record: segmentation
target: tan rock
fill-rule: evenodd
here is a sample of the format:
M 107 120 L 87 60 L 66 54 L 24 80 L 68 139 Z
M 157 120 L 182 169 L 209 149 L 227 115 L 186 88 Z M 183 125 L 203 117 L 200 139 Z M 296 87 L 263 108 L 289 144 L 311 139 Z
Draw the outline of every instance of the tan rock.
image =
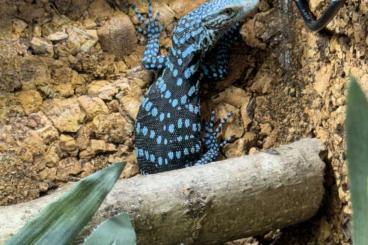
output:
M 251 147 L 248 153 L 250 155 L 252 155 L 258 152 L 258 149 L 256 147 L 252 147 L 252 149 Z
M 228 158 L 241 156 L 246 154 L 249 148 L 254 144 L 256 139 L 256 135 L 252 132 L 246 132 L 243 137 L 239 139 L 232 143 L 225 146 L 225 156 Z
M 368 74 L 362 74 L 361 77 L 357 77 L 358 80 L 357 80 L 362 89 L 366 96 L 368 95 Z M 355 74 L 358 74 L 356 73 L 353 75 L 356 76 Z
M 131 86 L 128 78 L 124 77 L 118 79 L 113 81 L 114 86 L 118 88 L 120 91 L 121 92 L 127 93 L 130 90 Z
M 319 69 L 316 73 L 315 76 L 314 88 L 318 93 L 318 94 L 322 96 L 323 94 L 327 89 L 330 85 L 330 80 L 332 73 L 332 68 L 333 70 L 332 64 L 327 64 Z
M 278 132 L 277 130 L 273 130 L 269 136 L 265 138 L 263 145 L 264 150 L 265 149 L 268 149 L 274 147 L 275 144 L 277 140 L 277 132 Z
M 96 22 L 92 19 L 90 18 L 88 18 L 84 20 L 83 23 L 84 27 L 88 29 L 91 29 L 97 27 L 97 26 Z M 93 4 L 92 2 L 91 7 Z M 93 1 L 96 2 L 98 1 Z
M 143 66 L 140 66 L 144 51 L 144 48 L 140 47 L 142 46 L 137 46 L 136 50 L 131 54 L 124 57 L 125 64 L 126 64 L 129 69 L 136 68 L 140 67 L 143 68 Z
M 50 41 L 59 41 L 66 40 L 69 36 L 68 34 L 63 31 L 58 31 L 60 32 L 56 32 L 51 34 L 47 36 L 47 39 Z
M 359 80 L 367 73 L 360 67 L 354 66 L 352 66 L 349 64 L 350 65 L 345 65 L 344 67 L 344 71 L 346 74 L 350 74 L 352 75 Z
M 91 39 L 86 41 L 81 45 L 80 50 L 80 51 L 86 53 L 90 51 L 96 44 L 99 41 L 96 39 Z
M 258 13 L 255 18 L 248 18 L 241 28 L 240 33 L 242 35 L 243 39 L 248 46 L 261 49 L 265 49 L 268 47 L 269 43 L 273 41 L 276 36 L 281 34 L 284 30 L 283 31 L 284 26 L 280 23 L 281 19 L 278 10 L 272 7 L 270 10 L 264 12 L 262 11 Z
M 257 137 L 255 133 L 253 132 L 246 132 L 243 137 L 246 141 L 247 142 L 251 144 L 255 143 L 256 137 Z
M 264 124 L 260 124 L 260 134 L 266 136 L 270 135 L 272 131 L 272 127 L 270 123 L 262 123 Z
M 91 174 L 95 171 L 96 167 L 92 161 L 88 161 L 83 164 L 83 172 L 81 173 L 81 177 L 85 177 L 90 175 Z
M 106 142 L 102 140 L 93 140 L 93 138 L 90 142 L 90 146 L 91 150 L 95 153 L 104 152 L 106 148 Z
M 128 96 L 124 96 L 120 98 L 119 101 L 122 107 L 129 115 L 132 119 L 136 119 L 141 103 L 140 99 L 135 97 Z
M 257 34 L 255 33 L 256 31 L 256 29 L 261 29 L 255 24 L 259 24 L 256 22 L 256 18 L 250 18 L 252 19 L 248 19 L 243 25 L 240 32 L 243 38 L 247 45 L 248 45 L 251 47 L 262 49 L 264 49 L 266 48 L 266 44 L 259 39 Z
M 175 17 L 175 13 L 167 4 L 163 3 L 158 3 L 156 7 L 158 13 L 159 11 L 160 15 L 160 21 L 165 27 L 167 29 L 170 31 L 172 29 L 172 25 L 174 24 Z
M 71 83 L 68 83 L 64 84 L 59 84 L 55 86 L 55 92 L 59 94 L 61 95 L 59 96 L 65 97 L 69 97 L 73 95 L 74 95 L 74 89 L 72 84 Z
M 60 136 L 60 140 L 59 144 L 61 149 L 67 152 L 72 152 L 76 150 L 77 148 L 76 140 L 72 137 L 68 135 L 62 134 Z
M 78 98 L 78 102 L 79 102 L 81 107 L 84 111 L 86 113 L 87 119 L 93 119 L 96 115 L 101 114 L 99 113 L 105 114 L 109 112 L 107 107 L 103 100 L 99 98 L 95 97 L 92 98 L 88 96 L 81 96 Z
M 339 59 L 345 59 L 345 55 L 344 48 L 341 42 L 339 42 L 339 38 L 337 37 L 332 37 L 330 43 L 330 48 L 331 52 L 337 53 L 336 54 Z
M 67 29 L 67 33 L 69 36 L 66 42 L 66 46 L 65 46 L 69 53 L 73 54 L 71 55 L 75 55 L 81 52 L 88 52 L 90 48 L 92 48 L 97 42 L 97 38 L 94 32 L 75 27 L 72 27 Z
M 14 19 L 12 25 L 12 31 L 17 34 L 20 34 L 27 28 L 28 24 L 22 20 L 20 19 Z
M 134 176 L 138 174 L 139 174 L 139 168 L 137 164 L 134 164 L 128 163 L 125 167 L 123 171 L 122 176 L 125 178 L 129 178 Z
M 42 182 L 38 184 L 39 188 L 41 192 L 45 192 L 48 191 L 49 187 L 49 184 L 46 182 Z
M 316 131 L 316 134 L 317 138 L 321 139 L 324 142 L 328 142 L 329 136 L 330 138 L 328 130 L 321 127 L 317 127 L 315 131 Z
M 120 105 L 119 101 L 114 99 L 114 100 L 109 101 L 106 105 L 107 105 L 108 108 L 110 113 L 121 112 L 122 110 L 121 111 L 122 106 Z
M 58 154 L 59 150 L 58 146 L 54 145 L 50 146 L 47 151 L 46 155 L 44 157 L 44 161 L 47 167 L 55 167 L 60 160 L 60 158 Z
M 205 0 L 196 0 L 194 1 L 187 2 L 185 1 L 168 1 L 169 3 L 169 7 L 175 11 L 176 15 L 178 18 L 184 15 L 190 11 L 197 7 L 201 4 L 205 2 Z
M 101 140 L 91 140 L 90 143 L 91 150 L 95 152 L 95 153 L 106 152 L 113 152 L 117 150 L 115 146 L 112 144 L 106 143 L 105 141 Z
M 66 66 L 60 61 L 54 61 L 52 65 L 56 67 L 52 69 L 52 72 L 53 84 L 58 84 L 56 85 L 62 84 L 66 84 L 70 83 L 71 78 L 73 71 L 72 69 Z
M 238 157 L 246 154 L 245 153 L 246 142 L 244 138 L 241 138 L 230 144 L 228 144 L 224 147 L 225 155 L 227 158 Z
M 39 24 L 35 24 L 33 27 L 33 31 L 32 32 L 34 37 L 41 37 L 42 35 L 42 30 L 40 25 Z
M 249 114 L 249 106 L 253 106 L 248 103 L 250 103 L 250 99 L 248 96 L 248 100 L 245 100 L 243 105 L 241 106 L 240 111 L 242 122 L 245 129 L 247 129 L 253 120 Z
M 239 108 L 243 105 L 250 100 L 250 96 L 242 89 L 234 86 L 230 86 L 229 88 L 218 94 L 213 97 L 212 100 L 215 103 L 219 103 L 223 102 Z
M 62 181 L 68 181 L 69 177 L 69 176 L 74 175 L 74 176 L 80 174 L 82 171 L 82 167 L 80 162 L 74 157 L 67 157 L 69 158 L 62 159 L 59 163 L 57 169 L 57 180 Z
M 115 97 L 119 100 L 120 104 L 119 106 L 123 108 L 123 110 L 127 111 L 130 117 L 134 119 L 135 119 L 139 109 L 139 107 L 141 103 L 141 97 L 143 94 L 142 88 L 140 86 L 133 82 L 129 82 L 129 80 L 125 78 L 124 79 L 120 79 L 114 83 L 115 86 L 119 88 L 120 91 Z
M 90 5 L 88 11 L 90 15 L 91 16 L 97 18 L 104 18 L 112 16 L 114 13 L 114 11 L 105 0 L 94 0 Z
M 79 154 L 79 158 L 82 160 L 89 160 L 95 156 L 95 152 L 93 152 L 90 148 L 86 148 L 86 149 L 81 151 Z
M 92 139 L 90 142 L 90 146 L 88 146 L 86 150 L 83 150 L 79 155 L 81 159 L 90 159 L 95 156 L 99 153 L 109 153 L 117 151 L 117 149 L 115 145 L 108 143 L 102 140 L 96 140 Z
M 78 147 L 80 150 L 84 150 L 88 147 L 90 139 L 92 132 L 88 127 L 84 126 L 82 126 L 78 131 L 76 140 L 77 142 Z
M 84 76 L 82 76 L 75 71 L 72 71 L 70 80 L 70 84 L 75 85 L 73 86 L 79 85 L 83 85 L 85 83 L 85 79 L 82 77 Z
M 141 88 L 145 88 L 151 80 L 152 78 L 152 73 L 151 73 L 143 68 L 142 66 L 139 66 L 132 69 L 128 70 L 127 75 L 128 80 L 132 82 L 132 84 L 134 84 L 140 87 Z
M 352 211 L 351 202 L 349 202 L 348 205 L 346 205 L 343 209 L 344 214 L 350 215 L 351 216 L 352 215 Z
M 40 177 L 42 180 L 55 181 L 56 179 L 57 168 L 55 167 L 51 168 L 46 168 L 39 173 Z
M 39 92 L 35 90 L 27 90 L 25 91 L 21 91 L 18 95 L 18 99 L 24 110 L 26 114 L 30 114 L 31 113 L 36 112 L 41 108 L 43 100 Z
M 135 48 L 137 41 L 136 35 L 135 33 L 135 29 L 130 19 L 126 14 L 120 12 L 112 16 L 110 20 L 104 24 L 101 28 L 98 29 L 98 34 L 101 46 L 104 51 L 108 52 L 117 56 L 117 57 L 121 57 L 132 53 Z
M 52 57 L 54 54 L 53 46 L 52 43 L 47 40 L 41 38 L 35 37 L 33 37 L 30 43 L 34 53 L 37 54 L 43 55 L 47 55 Z
M 61 15 L 66 15 L 72 19 L 76 19 L 80 17 L 84 14 L 88 7 L 90 2 L 92 1 L 88 0 L 59 0 L 54 3 L 54 4 L 59 13 L 58 15 L 63 14 Z
M 91 96 L 97 96 L 102 99 L 105 100 L 112 100 L 113 96 L 114 96 L 118 93 L 118 89 L 109 82 L 105 80 L 99 80 L 91 83 L 88 87 L 88 94 Z
M 23 161 L 28 162 L 33 162 L 35 156 L 42 156 L 46 151 L 47 147 L 43 141 L 43 139 L 39 136 L 37 132 L 32 130 L 30 130 L 26 132 L 16 132 L 19 134 L 23 134 L 22 139 L 22 141 L 18 141 L 17 143 L 20 154 L 19 156 Z
M 133 153 L 130 154 L 121 161 L 127 164 L 126 165 L 122 173 L 122 177 L 125 178 L 129 178 L 134 176 L 138 174 L 139 174 L 139 168 L 137 162 L 136 157 Z
M 35 130 L 37 133 L 43 140 L 45 144 L 49 144 L 59 138 L 59 135 L 58 130 L 54 127 L 52 123 L 46 115 L 41 111 L 34 114 L 29 115 L 31 118 L 37 121 L 37 129 Z
M 103 140 L 107 142 L 118 143 L 124 143 L 124 141 L 128 140 L 131 136 L 133 132 L 133 126 L 131 122 L 130 122 L 119 113 L 114 113 L 106 115 L 100 114 L 95 117 L 92 122 L 91 128 L 96 137 Z
M 250 89 L 251 89 L 251 91 L 263 94 L 266 94 L 270 92 L 273 79 L 268 73 L 263 71 L 259 71 L 256 75 Z
M 64 100 L 56 99 L 48 102 L 44 107 L 44 112 L 50 119 L 53 123 L 56 128 L 61 132 L 77 132 L 84 120 L 85 116 L 84 112 L 82 112 L 79 106 L 77 99 L 66 99 Z
M 32 163 L 34 160 L 32 151 L 26 147 L 22 149 L 19 149 L 20 155 L 19 154 L 19 159 L 23 162 L 28 163 Z
M 21 75 L 22 85 L 22 90 L 30 90 L 43 87 L 49 84 L 53 81 L 51 75 L 51 71 L 49 68 L 50 63 L 50 59 L 46 59 L 45 57 L 31 56 L 27 56 L 22 59 L 21 70 L 19 74 Z M 49 94 L 46 91 L 45 94 Z

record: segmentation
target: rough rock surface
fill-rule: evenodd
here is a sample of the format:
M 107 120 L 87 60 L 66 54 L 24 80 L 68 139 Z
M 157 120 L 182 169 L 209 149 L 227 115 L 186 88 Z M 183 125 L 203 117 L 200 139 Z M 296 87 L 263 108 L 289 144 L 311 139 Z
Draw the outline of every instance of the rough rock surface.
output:
M 111 17 L 111 19 L 107 22 L 97 31 L 100 41 L 103 50 L 107 52 L 111 53 L 119 57 L 131 54 L 134 50 L 137 39 L 135 33 L 135 29 L 129 17 L 126 14 L 120 13 Z
M 36 198 L 68 181 L 79 179 L 115 161 L 124 161 L 128 163 L 122 177 L 128 177 L 138 174 L 138 169 L 133 151 L 134 147 L 133 126 L 141 98 L 154 76 L 141 68 L 139 63 L 144 49 L 142 38 L 133 31 L 137 21 L 128 5 L 133 2 L 143 11 L 147 11 L 144 1 L 92 0 L 64 1 L 5 1 L 0 8 L 0 205 L 7 205 Z M 326 160 L 329 170 L 326 175 L 327 194 L 324 206 L 315 218 L 304 224 L 269 233 L 264 236 L 230 243 L 233 244 L 351 244 L 351 207 L 344 150 L 344 134 L 345 90 L 349 73 L 357 76 L 368 95 L 368 60 L 367 55 L 368 1 L 348 0 L 337 16 L 328 26 L 329 31 L 319 34 L 308 32 L 299 15 L 295 14 L 295 6 L 279 6 L 279 1 L 261 1 L 258 13 L 243 25 L 241 31 L 244 41 L 234 46 L 230 65 L 231 73 L 225 80 L 215 84 L 211 81 L 203 81 L 202 108 L 203 120 L 209 117 L 210 111 L 215 110 L 220 119 L 230 111 L 234 114 L 223 131 L 222 137 L 234 137 L 233 141 L 224 148 L 222 157 L 232 157 L 267 149 L 307 136 L 319 137 L 327 146 Z M 154 2 L 154 8 L 159 10 L 166 29 L 162 36 L 162 48 L 164 54 L 170 45 L 170 34 L 177 19 L 204 1 L 159 0 Z M 323 1 L 310 1 L 313 12 L 319 15 L 323 10 Z

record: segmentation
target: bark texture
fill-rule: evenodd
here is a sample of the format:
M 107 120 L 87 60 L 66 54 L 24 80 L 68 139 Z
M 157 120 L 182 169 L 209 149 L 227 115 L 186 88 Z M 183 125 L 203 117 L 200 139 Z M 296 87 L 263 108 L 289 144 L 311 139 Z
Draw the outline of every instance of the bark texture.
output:
M 108 196 L 90 224 L 83 234 L 87 234 L 89 230 L 104 219 L 112 216 L 122 211 L 128 212 L 134 224 L 138 238 L 138 244 L 214 244 L 263 233 L 273 229 L 280 228 L 306 220 L 313 216 L 319 208 L 324 192 L 323 184 L 324 164 L 319 155 L 324 151 L 324 147 L 318 139 L 305 139 L 266 152 L 260 152 L 253 155 L 230 159 L 210 164 L 145 176 L 139 176 L 118 181 L 112 191 Z M 30 202 L 0 208 L 0 243 L 6 239 L 15 232 L 28 220 L 48 204 L 53 201 L 71 187 L 70 185 L 55 193 Z

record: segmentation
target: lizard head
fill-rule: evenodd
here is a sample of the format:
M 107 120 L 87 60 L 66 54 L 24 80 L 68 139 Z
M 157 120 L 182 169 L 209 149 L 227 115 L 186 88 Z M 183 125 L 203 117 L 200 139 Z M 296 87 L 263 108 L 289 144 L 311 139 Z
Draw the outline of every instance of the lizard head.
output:
M 180 19 L 173 33 L 173 42 L 180 50 L 184 50 L 189 47 L 193 54 L 203 56 L 207 51 L 209 49 L 215 45 L 218 40 L 222 37 L 224 33 L 235 25 L 243 20 L 255 10 L 260 0 L 210 0 Z
M 242 21 L 247 16 L 252 13 L 257 6 L 260 0 L 213 0 L 207 2 L 202 13 L 201 20 L 203 26 L 209 30 L 217 31 L 221 32 L 232 26 L 236 23 Z

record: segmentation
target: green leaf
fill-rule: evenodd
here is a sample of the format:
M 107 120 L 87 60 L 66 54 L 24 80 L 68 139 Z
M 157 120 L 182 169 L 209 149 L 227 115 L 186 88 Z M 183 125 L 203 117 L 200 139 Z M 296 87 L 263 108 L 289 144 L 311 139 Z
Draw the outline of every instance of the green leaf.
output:
M 347 133 L 347 154 L 349 170 L 349 175 L 353 212 L 353 241 L 354 245 L 364 245 L 368 244 L 368 237 L 367 233 L 368 229 L 368 192 L 367 188 L 368 166 L 368 102 L 363 92 L 355 79 L 356 78 L 351 78 L 347 100 L 346 135 Z
M 100 224 L 93 232 L 85 241 L 82 245 L 136 245 L 136 235 L 133 227 L 129 218 L 128 214 L 122 213 L 109 219 Z
M 16 234 L 6 243 L 7 245 L 30 244 L 43 244 L 47 245 L 54 244 L 70 244 L 92 217 L 119 177 L 124 167 L 123 163 L 116 163 L 79 181 L 73 189 L 66 193 L 61 198 L 47 206 L 38 216 L 29 222 Z

